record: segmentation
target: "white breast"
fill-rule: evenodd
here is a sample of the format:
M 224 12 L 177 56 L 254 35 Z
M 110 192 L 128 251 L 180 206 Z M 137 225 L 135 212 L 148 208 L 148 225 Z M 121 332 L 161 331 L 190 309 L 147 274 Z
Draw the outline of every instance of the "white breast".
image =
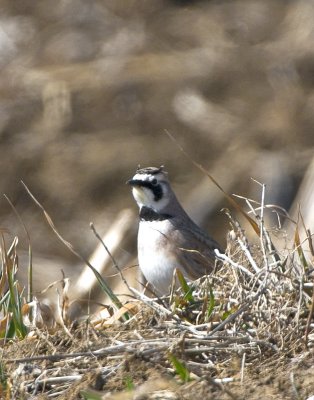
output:
M 147 281 L 153 285 L 156 290 L 156 294 L 168 294 L 173 278 L 174 269 L 179 267 L 174 252 L 171 252 L 171 234 L 170 223 L 166 220 L 162 221 L 141 221 L 140 223 L 138 235 L 138 258 L 140 268 Z

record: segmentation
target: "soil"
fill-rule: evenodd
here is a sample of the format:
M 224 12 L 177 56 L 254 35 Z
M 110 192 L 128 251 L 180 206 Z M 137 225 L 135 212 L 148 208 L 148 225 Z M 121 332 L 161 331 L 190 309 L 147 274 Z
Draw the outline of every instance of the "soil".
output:
M 60 327 L 54 332 L 32 332 L 25 340 L 5 343 L 3 359 L 12 397 L 5 398 L 26 398 L 47 399 L 51 396 L 60 399 L 74 399 L 87 398 L 93 394 L 95 399 L 174 399 L 198 400 L 205 399 L 307 399 L 314 395 L 314 350 L 298 347 L 298 352 L 291 356 L 291 349 L 271 354 L 262 353 L 249 362 L 241 369 L 243 354 L 227 356 L 225 361 L 214 362 L 206 369 L 200 369 L 198 356 L 190 356 L 180 349 L 181 345 L 170 344 L 167 349 L 149 352 L 145 350 L 145 340 L 163 340 L 165 336 L 162 328 L 164 321 L 155 322 L 150 310 L 139 311 L 138 323 L 121 324 L 102 329 L 94 329 L 91 325 L 81 324 L 71 328 L 68 334 Z M 133 351 L 126 347 L 111 354 L 93 355 L 89 352 L 111 347 L 115 344 L 132 342 L 137 338 L 144 338 L 143 347 L 139 346 Z M 175 355 L 183 364 L 188 366 L 190 378 L 186 383 L 182 381 L 169 359 L 169 352 Z M 67 380 L 54 383 L 50 378 L 67 377 L 80 377 L 79 380 Z M 47 377 L 47 384 L 35 384 L 39 377 Z

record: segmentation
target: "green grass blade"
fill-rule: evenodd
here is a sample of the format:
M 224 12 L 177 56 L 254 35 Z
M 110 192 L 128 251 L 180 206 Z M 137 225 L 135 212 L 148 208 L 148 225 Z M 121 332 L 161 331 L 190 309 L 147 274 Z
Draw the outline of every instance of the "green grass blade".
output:
M 298 227 L 296 227 L 294 239 L 295 243 L 299 257 L 299 258 L 304 269 L 305 270 L 309 269 L 308 268 L 308 264 L 302 248 L 299 234 Z
M 8 291 L 9 295 L 5 307 L 6 312 L 5 316 L 12 312 L 12 319 L 10 319 L 9 329 L 7 330 L 6 335 L 8 337 L 13 337 L 15 336 L 24 338 L 27 334 L 27 327 L 24 325 L 22 315 L 21 309 L 22 305 L 22 300 L 17 283 L 15 273 L 17 268 L 16 263 L 17 258 L 12 259 L 12 257 L 9 257 L 6 249 L 5 242 L 3 234 L 1 238 L 2 261 L 3 267 L 4 267 L 7 279 Z
M 80 392 L 80 394 L 84 400 L 102 400 L 103 398 L 103 394 L 101 394 L 94 392 L 90 390 L 84 390 Z
M 215 300 L 213 290 L 211 286 L 209 286 L 209 295 L 207 311 L 207 318 L 211 318 L 210 317 L 214 309 L 215 305 Z
M 193 296 L 192 294 L 192 290 L 193 290 L 188 284 L 182 273 L 179 269 L 176 269 L 176 274 L 178 278 L 179 282 L 184 293 L 184 297 L 187 301 L 192 303 L 193 302 L 195 301 Z
M 177 374 L 184 383 L 187 382 L 191 380 L 189 371 L 188 370 L 181 361 L 179 361 L 175 355 L 171 353 L 168 353 L 168 358 L 171 363 L 173 366 Z

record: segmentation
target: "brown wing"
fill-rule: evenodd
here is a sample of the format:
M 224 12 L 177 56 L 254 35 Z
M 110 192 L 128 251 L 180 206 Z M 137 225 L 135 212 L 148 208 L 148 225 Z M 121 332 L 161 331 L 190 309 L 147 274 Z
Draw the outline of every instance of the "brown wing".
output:
M 196 279 L 206 274 L 210 274 L 213 270 L 217 260 L 215 256 L 214 250 L 217 249 L 221 252 L 222 251 L 218 243 L 203 232 L 198 226 L 193 224 L 194 225 L 181 227 L 173 231 L 171 235 L 171 240 L 173 248 L 177 255 L 178 263 L 186 273 L 187 276 L 192 279 Z

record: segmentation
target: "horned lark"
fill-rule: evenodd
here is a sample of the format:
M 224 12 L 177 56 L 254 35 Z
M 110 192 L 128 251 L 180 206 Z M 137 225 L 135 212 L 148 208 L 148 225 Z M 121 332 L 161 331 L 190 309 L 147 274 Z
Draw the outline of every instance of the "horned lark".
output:
M 167 174 L 162 168 L 150 167 L 137 170 L 133 178 L 126 182 L 132 186 L 132 192 L 140 210 L 139 214 L 140 220 L 138 234 L 138 256 L 139 266 L 146 280 L 151 284 L 158 295 L 168 294 L 172 283 L 175 269 L 181 270 L 184 276 L 190 280 L 196 279 L 213 271 L 216 259 L 215 249 L 221 251 L 219 244 L 198 227 L 190 218 L 180 204 L 168 181 Z

